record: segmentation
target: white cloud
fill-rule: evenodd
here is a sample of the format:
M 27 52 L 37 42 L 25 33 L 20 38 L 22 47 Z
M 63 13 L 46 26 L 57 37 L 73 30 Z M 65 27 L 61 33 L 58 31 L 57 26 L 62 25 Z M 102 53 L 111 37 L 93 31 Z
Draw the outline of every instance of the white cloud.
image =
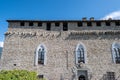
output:
M 0 42 L 0 47 L 3 47 L 3 42 Z
M 113 12 L 109 14 L 102 18 L 102 20 L 108 20 L 109 18 L 116 19 L 120 19 L 120 11 L 117 11 Z

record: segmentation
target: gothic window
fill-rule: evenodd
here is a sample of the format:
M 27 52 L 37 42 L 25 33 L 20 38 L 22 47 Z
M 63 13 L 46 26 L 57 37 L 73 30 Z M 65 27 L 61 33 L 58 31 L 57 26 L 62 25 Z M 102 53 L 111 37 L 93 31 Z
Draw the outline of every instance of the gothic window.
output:
M 107 72 L 107 80 L 115 80 L 115 72 Z
M 78 44 L 80 45 L 77 45 L 76 52 L 76 63 L 82 63 L 80 62 L 86 63 L 86 59 L 85 61 L 86 57 L 86 52 L 85 48 L 82 44 Z
M 117 43 L 113 43 L 112 48 L 112 54 L 114 63 L 120 64 L 120 44 Z
M 46 60 L 46 50 L 45 46 L 41 45 L 39 46 L 38 47 L 36 51 L 35 61 L 35 65 L 42 64 L 44 64 L 45 66 Z
M 41 47 L 38 52 L 38 64 L 43 64 L 44 62 L 44 55 L 45 51 L 43 47 Z

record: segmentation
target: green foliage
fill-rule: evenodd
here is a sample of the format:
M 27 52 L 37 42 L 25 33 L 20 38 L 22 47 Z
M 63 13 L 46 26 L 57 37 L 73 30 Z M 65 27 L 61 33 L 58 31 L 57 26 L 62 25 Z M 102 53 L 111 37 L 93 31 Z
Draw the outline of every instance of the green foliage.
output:
M 38 80 L 40 79 L 37 79 L 37 75 L 36 72 L 29 71 L 25 70 L 13 70 L 5 71 L 7 70 L 4 70 L 0 71 L 0 80 Z M 43 78 L 43 80 L 44 80 L 44 79 Z

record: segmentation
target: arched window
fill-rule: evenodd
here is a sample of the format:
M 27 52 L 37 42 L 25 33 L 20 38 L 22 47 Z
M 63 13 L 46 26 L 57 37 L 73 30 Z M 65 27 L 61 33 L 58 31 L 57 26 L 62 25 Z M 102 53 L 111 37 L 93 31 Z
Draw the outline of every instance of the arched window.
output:
M 115 63 L 119 63 L 120 65 L 120 43 L 113 43 L 112 46 L 112 52 L 113 62 Z
M 39 45 L 36 51 L 35 60 L 35 65 L 42 64 L 44 64 L 45 66 L 46 62 L 46 49 L 44 45 Z
M 44 56 L 45 52 L 44 47 L 42 45 L 38 51 L 38 64 L 44 64 L 44 58 L 45 54 Z
M 84 62 L 82 63 L 86 63 L 86 50 L 84 46 L 82 45 L 84 44 L 78 44 L 76 48 L 76 64 L 79 63 Z

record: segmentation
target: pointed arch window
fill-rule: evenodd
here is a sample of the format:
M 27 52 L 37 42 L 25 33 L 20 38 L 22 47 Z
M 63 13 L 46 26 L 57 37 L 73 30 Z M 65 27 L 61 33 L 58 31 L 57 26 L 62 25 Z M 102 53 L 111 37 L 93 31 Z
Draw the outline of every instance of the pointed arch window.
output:
M 120 64 L 120 43 L 113 43 L 112 47 L 112 51 L 113 61 L 115 63 Z
M 46 49 L 44 45 L 39 45 L 36 51 L 35 61 L 35 65 L 42 64 L 44 64 L 45 66 L 46 62 Z
M 38 52 L 38 64 L 44 64 L 44 58 L 45 54 L 44 56 L 45 52 L 44 47 L 41 46 L 41 47 Z
M 84 46 L 82 44 L 78 44 L 76 50 L 76 63 L 82 63 L 80 62 L 85 63 L 86 63 L 86 50 Z

